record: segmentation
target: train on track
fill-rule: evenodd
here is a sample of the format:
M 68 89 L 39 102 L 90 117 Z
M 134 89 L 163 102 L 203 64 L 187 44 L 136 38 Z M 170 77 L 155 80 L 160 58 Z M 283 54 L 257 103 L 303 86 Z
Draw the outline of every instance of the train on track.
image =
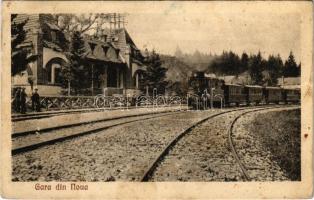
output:
M 203 109 L 215 106 L 217 105 L 222 106 L 229 106 L 234 105 L 238 106 L 243 104 L 247 105 L 256 104 L 254 105 L 262 104 L 266 104 L 273 103 L 277 104 L 282 103 L 300 103 L 300 98 L 301 92 L 299 88 L 290 89 L 279 87 L 266 87 L 255 85 L 246 85 L 228 84 L 223 80 L 215 78 L 206 77 L 204 72 L 194 72 L 189 80 L 189 93 L 188 104 L 195 109 Z

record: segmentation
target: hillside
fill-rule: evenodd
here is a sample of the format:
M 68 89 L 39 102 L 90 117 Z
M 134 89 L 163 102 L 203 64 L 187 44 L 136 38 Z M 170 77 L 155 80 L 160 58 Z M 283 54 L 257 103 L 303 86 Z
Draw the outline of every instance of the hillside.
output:
M 164 67 L 168 69 L 167 74 L 167 80 L 173 82 L 184 82 L 188 80 L 188 78 L 193 70 L 193 66 L 191 66 L 187 64 L 173 56 L 165 55 L 160 55 L 160 57 L 162 61 Z

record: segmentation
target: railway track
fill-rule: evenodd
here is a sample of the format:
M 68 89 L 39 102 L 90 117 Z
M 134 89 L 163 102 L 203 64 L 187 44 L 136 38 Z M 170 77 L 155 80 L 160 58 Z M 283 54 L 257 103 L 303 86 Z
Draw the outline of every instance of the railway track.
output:
M 45 118 L 62 115 L 77 113 L 94 112 L 102 111 L 105 109 L 101 108 L 96 108 L 94 109 L 85 109 L 71 110 L 53 111 L 40 113 L 40 112 L 24 114 L 12 115 L 11 120 L 13 122 L 28 120 L 31 120 Z
M 226 111 L 216 114 L 212 115 L 201 120 L 195 123 L 186 129 L 175 136 L 166 146 L 145 171 L 144 175 L 140 178 L 142 182 L 147 182 L 152 178 L 154 173 L 160 164 L 165 158 L 168 154 L 172 148 L 174 148 L 177 143 L 181 139 L 194 128 L 199 125 L 206 121 L 217 117 L 231 112 L 240 111 L 249 109 L 249 111 L 242 113 L 239 115 L 233 120 L 228 132 L 229 142 L 233 154 L 239 166 L 240 166 L 241 172 L 245 178 L 245 180 L 250 180 L 247 172 L 245 167 L 240 160 L 232 140 L 231 136 L 233 127 L 237 120 L 242 116 L 249 113 L 268 109 L 279 108 L 283 106 L 266 106 L 268 107 L 258 108 L 240 108 Z
M 241 114 L 236 117 L 231 124 L 228 131 L 228 141 L 232 151 L 232 153 L 235 159 L 241 170 L 241 172 L 246 181 L 250 181 L 250 178 L 248 174 L 247 170 L 245 166 L 240 159 L 237 151 L 235 147 L 235 145 L 232 138 L 233 130 L 235 124 L 238 120 L 238 119 L 247 114 L 254 112 L 255 111 L 249 111 Z
M 53 111 L 40 113 L 40 112 L 24 114 L 12 115 L 11 120 L 13 122 L 30 120 L 34 120 L 39 119 L 46 118 L 63 115 L 78 113 L 100 112 L 106 111 L 117 110 L 121 110 L 128 109 L 130 110 L 138 108 L 152 108 L 152 106 L 134 106 L 130 107 L 122 107 L 102 108 L 95 108 L 83 109 L 71 110 Z
M 232 138 L 233 134 L 234 136 L 234 129 L 235 125 L 239 119 L 255 111 L 249 111 L 247 112 L 242 113 L 235 118 L 232 122 L 229 128 L 228 133 L 228 140 L 233 156 L 235 159 L 245 180 L 246 181 L 251 181 L 252 179 L 248 173 L 249 171 L 245 165 L 240 158 L 240 157 L 233 139 Z M 265 109 L 264 109 L 262 110 L 267 110 Z
M 12 155 L 23 153 L 29 151 L 48 145 L 74 138 L 89 134 L 94 133 L 117 126 L 139 121 L 151 119 L 166 116 L 175 114 L 182 111 L 165 111 L 157 113 L 148 113 L 129 116 L 123 116 L 110 119 L 103 119 L 85 122 L 83 123 L 78 123 L 56 127 L 54 127 L 43 129 L 39 132 L 35 130 L 24 132 L 17 133 L 12 135 Z
M 174 115 L 164 116 L 155 114 L 155 117 L 161 117 L 156 120 L 150 115 L 109 121 L 90 127 L 84 127 L 92 130 L 103 126 L 104 130 L 91 132 L 98 133 L 71 139 L 71 136 L 63 142 L 50 141 L 49 134 L 29 134 L 37 142 L 44 142 L 44 138 L 50 143 L 37 147 L 32 147 L 13 155 L 13 168 L 14 180 L 28 181 L 30 180 L 91 181 L 152 181 L 175 180 L 186 181 L 191 180 L 202 181 L 229 181 L 244 180 L 240 170 L 229 146 L 228 139 L 228 128 L 238 114 L 249 111 L 265 109 L 265 107 L 240 108 L 227 110 L 218 110 L 199 112 L 178 112 Z M 65 134 L 81 133 L 83 127 L 74 127 L 70 129 L 58 130 L 55 135 Z M 170 150 L 157 164 L 152 164 L 156 157 L 166 148 Z M 168 147 L 170 143 L 187 129 L 191 130 L 178 139 L 172 147 Z M 214 116 L 218 117 L 203 123 L 201 122 Z M 222 114 L 239 110 L 240 111 L 229 114 Z M 148 165 L 151 168 L 155 165 L 155 169 L 148 169 Z M 144 173 L 149 175 L 144 180 Z M 17 137 L 13 139 L 21 139 L 24 137 Z M 31 150 L 38 148 L 35 152 Z M 270 109 L 276 106 L 269 106 Z M 234 139 L 237 145 L 238 140 Z M 239 151 L 241 157 L 242 151 Z

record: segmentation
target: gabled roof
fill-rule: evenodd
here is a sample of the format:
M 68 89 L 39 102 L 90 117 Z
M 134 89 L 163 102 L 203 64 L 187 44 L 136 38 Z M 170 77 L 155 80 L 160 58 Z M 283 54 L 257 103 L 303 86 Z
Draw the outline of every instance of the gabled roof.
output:
M 87 53 L 86 57 L 90 59 L 102 61 L 107 62 L 122 63 L 123 61 L 119 55 L 119 51 L 121 51 L 109 42 L 105 42 L 95 39 L 90 38 L 92 37 L 87 36 L 86 35 L 84 39 L 85 41 L 85 47 L 87 51 Z
M 231 75 L 233 76 L 229 75 L 227 76 L 223 76 L 222 79 L 227 83 L 234 83 L 235 78 L 237 77 L 235 76 Z
M 250 77 L 247 72 L 245 72 L 237 76 L 233 75 L 224 76 L 220 76 L 219 79 L 221 79 L 225 81 L 225 83 L 235 84 L 239 84 L 243 85 L 251 83 L 250 82 Z
M 143 57 L 141 52 L 136 45 L 129 34 L 125 28 L 123 28 L 112 30 L 106 28 L 102 30 L 102 34 L 105 35 L 107 35 L 107 41 L 111 42 L 112 43 L 118 48 L 120 49 L 123 56 L 125 55 L 125 54 L 128 50 L 127 48 L 131 48 L 130 50 L 137 51 L 141 57 Z
M 301 83 L 301 77 L 285 77 L 283 78 L 278 78 L 277 81 L 278 79 L 278 84 L 281 85 L 300 85 Z

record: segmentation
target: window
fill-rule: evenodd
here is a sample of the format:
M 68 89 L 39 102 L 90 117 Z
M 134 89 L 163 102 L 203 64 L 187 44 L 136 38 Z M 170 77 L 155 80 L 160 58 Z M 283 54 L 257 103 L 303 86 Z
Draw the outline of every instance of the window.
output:
M 51 31 L 51 38 L 52 42 L 56 42 L 57 41 L 56 32 L 55 31 Z
M 57 67 L 59 68 L 55 68 L 55 83 L 57 84 L 61 84 L 62 79 L 61 76 L 62 76 L 61 73 L 61 67 Z
M 57 63 L 53 63 L 51 66 L 50 71 L 48 67 L 48 82 L 52 84 L 57 84 L 61 83 L 61 65 Z

